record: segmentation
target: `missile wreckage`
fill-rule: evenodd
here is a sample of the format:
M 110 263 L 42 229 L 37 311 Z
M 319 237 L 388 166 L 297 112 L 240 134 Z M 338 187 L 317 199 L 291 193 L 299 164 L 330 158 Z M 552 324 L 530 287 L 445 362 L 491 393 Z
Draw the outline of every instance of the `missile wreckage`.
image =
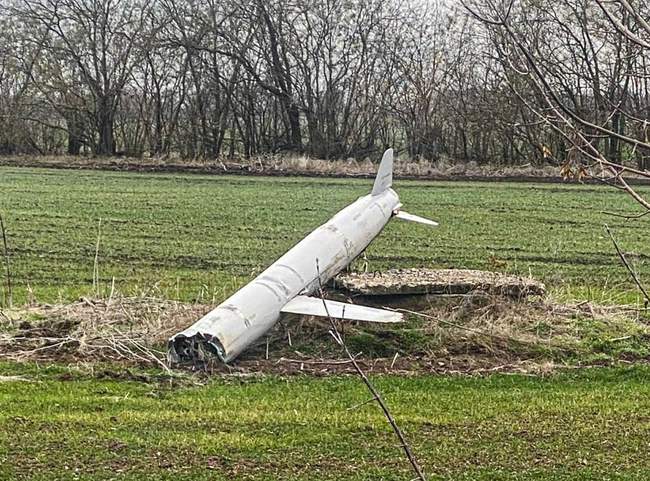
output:
M 435 226 L 436 222 L 402 211 L 399 196 L 392 188 L 393 166 L 393 149 L 388 149 L 383 155 L 371 193 L 360 198 L 339 212 L 327 222 L 316 229 L 250 282 L 190 327 L 172 337 L 169 342 L 169 355 L 172 362 L 194 361 L 214 356 L 226 363 L 234 359 L 271 329 L 284 313 L 341 318 L 350 320 L 389 323 L 402 321 L 402 314 L 392 311 L 312 297 L 319 288 L 345 268 L 362 253 L 392 218 Z

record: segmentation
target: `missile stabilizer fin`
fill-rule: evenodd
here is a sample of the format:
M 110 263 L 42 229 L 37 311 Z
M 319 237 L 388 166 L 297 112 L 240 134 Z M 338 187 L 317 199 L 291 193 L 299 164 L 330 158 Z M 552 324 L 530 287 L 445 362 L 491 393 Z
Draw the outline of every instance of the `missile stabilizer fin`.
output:
M 439 225 L 437 222 L 412 214 L 403 211 L 399 211 L 395 213 L 394 217 L 407 221 L 412 222 L 419 223 L 435 227 Z
M 392 186 L 393 170 L 393 149 L 391 148 L 384 152 L 374 183 L 373 188 L 371 193 L 373 196 L 381 194 Z
M 403 321 L 403 317 L 401 313 L 375 308 L 329 300 L 324 300 L 320 298 L 300 295 L 298 295 L 286 304 L 281 310 L 282 312 L 306 315 L 326 317 L 330 316 L 337 319 L 385 323 L 394 323 Z

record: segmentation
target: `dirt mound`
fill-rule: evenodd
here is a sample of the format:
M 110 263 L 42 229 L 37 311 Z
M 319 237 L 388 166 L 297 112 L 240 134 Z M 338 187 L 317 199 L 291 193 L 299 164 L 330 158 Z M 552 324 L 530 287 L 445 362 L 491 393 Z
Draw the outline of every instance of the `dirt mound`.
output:
M 414 268 L 410 269 L 394 269 L 379 273 L 351 273 L 339 275 L 336 279 L 336 286 L 354 294 L 366 296 L 444 294 L 456 295 L 461 294 L 467 294 L 478 291 L 493 295 L 498 295 L 513 298 L 520 298 L 536 295 L 544 295 L 546 291 L 544 284 L 534 279 L 486 271 L 462 269 L 437 269 Z

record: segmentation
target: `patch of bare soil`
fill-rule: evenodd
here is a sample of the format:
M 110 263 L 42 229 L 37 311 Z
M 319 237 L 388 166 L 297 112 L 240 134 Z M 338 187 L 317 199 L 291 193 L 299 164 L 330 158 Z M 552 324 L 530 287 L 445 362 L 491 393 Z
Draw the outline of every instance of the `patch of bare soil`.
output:
M 562 367 L 598 365 L 620 362 L 644 362 L 650 358 L 650 329 L 648 314 L 627 306 L 598 306 L 588 303 L 562 305 L 536 297 L 529 299 L 514 299 L 482 292 L 472 292 L 457 296 L 427 297 L 426 305 L 421 304 L 423 296 L 383 296 L 379 305 L 400 309 L 407 314 L 408 322 L 387 328 L 356 322 L 340 321 L 340 328 L 352 352 L 358 353 L 359 362 L 369 373 L 397 373 L 401 374 L 510 372 L 543 373 Z M 83 299 L 68 305 L 35 305 L 16 310 L 0 312 L 0 359 L 77 363 L 109 362 L 125 366 L 159 367 L 167 369 L 166 343 L 170 336 L 193 323 L 212 307 L 205 305 L 187 304 L 150 298 L 117 298 L 110 300 Z M 218 362 L 180 367 L 196 372 L 246 377 L 270 373 L 284 375 L 296 374 L 323 375 L 355 372 L 329 334 L 328 323 L 321 319 L 294 316 L 285 319 L 233 364 L 227 366 Z

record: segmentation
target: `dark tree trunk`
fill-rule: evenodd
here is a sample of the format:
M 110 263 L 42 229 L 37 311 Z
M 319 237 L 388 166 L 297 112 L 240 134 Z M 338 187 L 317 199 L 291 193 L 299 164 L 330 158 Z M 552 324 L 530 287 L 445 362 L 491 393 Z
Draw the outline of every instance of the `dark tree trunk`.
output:
M 302 151 L 302 137 L 300 125 L 300 114 L 299 110 L 296 106 L 290 105 L 287 109 L 290 131 L 290 144 L 291 148 L 298 151 Z
M 67 151 L 68 155 L 79 155 L 83 144 L 82 140 L 83 130 L 83 126 L 78 114 L 74 112 L 66 116 L 67 131 L 68 135 L 67 144 Z
M 152 154 L 156 155 L 160 155 L 163 151 L 163 124 L 161 103 L 159 97 L 157 97 L 155 106 L 154 121 L 154 130 L 153 141 L 151 142 L 151 146 Z
M 608 157 L 611 162 L 620 163 L 620 150 L 618 138 L 614 136 L 609 136 L 609 148 Z M 612 117 L 611 123 L 611 127 L 612 131 L 617 133 L 621 133 L 621 117 L 619 112 L 616 112 Z
M 97 118 L 97 127 L 99 139 L 95 150 L 95 154 L 100 155 L 115 155 L 114 124 L 114 112 L 111 98 L 103 97 L 98 101 Z

